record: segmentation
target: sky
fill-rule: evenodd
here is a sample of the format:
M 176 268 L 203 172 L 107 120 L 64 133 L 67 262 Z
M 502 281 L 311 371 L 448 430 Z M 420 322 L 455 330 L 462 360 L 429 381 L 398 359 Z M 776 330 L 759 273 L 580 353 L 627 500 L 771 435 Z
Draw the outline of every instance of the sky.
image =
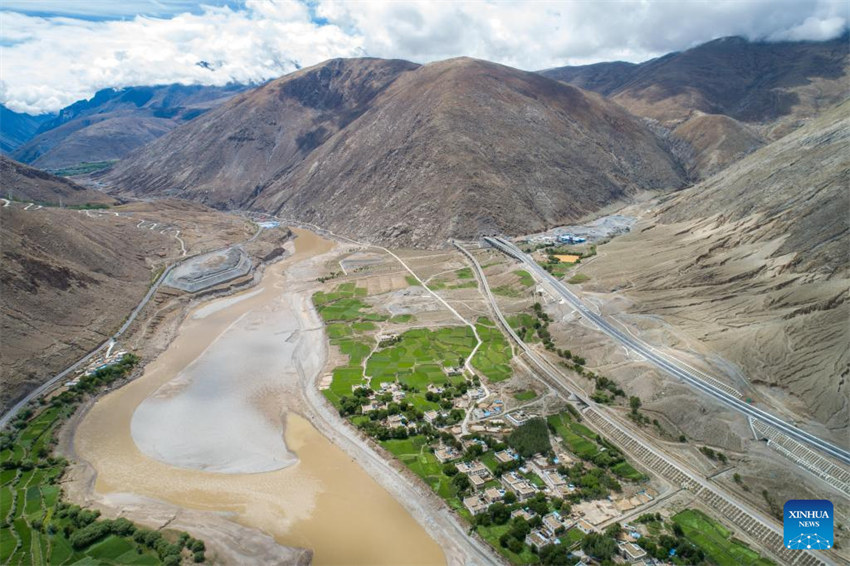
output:
M 78 100 L 88 98 L 102 88 L 174 83 L 223 85 L 231 82 L 258 83 L 331 58 L 367 56 L 405 59 L 421 63 L 466 55 L 529 70 L 616 60 L 639 62 L 718 38 L 737 34 L 752 40 L 827 40 L 842 34 L 850 21 L 850 2 L 843 0 L 664 0 L 498 1 L 402 0 L 208 0 L 202 3 L 185 0 L 4 0 L 0 6 L 0 101 L 15 111 L 33 113 L 54 112 Z

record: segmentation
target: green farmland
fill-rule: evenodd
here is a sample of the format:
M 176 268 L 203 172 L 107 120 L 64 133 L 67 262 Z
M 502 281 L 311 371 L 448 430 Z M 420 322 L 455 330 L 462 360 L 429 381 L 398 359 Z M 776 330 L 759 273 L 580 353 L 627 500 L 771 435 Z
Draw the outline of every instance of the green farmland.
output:
M 119 362 L 81 379 L 80 383 L 41 407 L 25 409 L 0 438 L 0 563 L 19 566 L 42 565 L 175 565 L 181 562 L 204 562 L 204 543 L 193 539 L 187 534 L 161 532 L 138 528 L 126 519 L 106 520 L 99 518 L 100 513 L 63 502 L 60 481 L 68 462 L 51 455 L 57 431 L 63 422 L 72 415 L 85 394 L 126 375 L 136 363 L 136 356 L 128 355 Z
M 672 517 L 672 521 L 681 527 L 686 538 L 703 550 L 709 559 L 720 566 L 770 566 L 775 563 L 763 557 L 742 542 L 734 539 L 725 527 L 698 510 L 687 509 Z

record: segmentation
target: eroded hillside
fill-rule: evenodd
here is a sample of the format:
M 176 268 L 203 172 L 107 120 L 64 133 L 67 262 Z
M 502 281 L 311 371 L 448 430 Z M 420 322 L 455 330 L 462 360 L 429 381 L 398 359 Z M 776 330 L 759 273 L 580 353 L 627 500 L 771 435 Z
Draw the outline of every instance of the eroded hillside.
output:
M 850 285 L 850 231 L 846 212 L 850 207 L 850 103 L 843 103 L 792 134 L 756 152 L 707 181 L 664 200 L 626 236 L 614 240 L 582 271 L 593 278 L 584 288 L 605 293 L 618 292 L 630 300 L 629 314 L 658 316 L 738 366 L 754 392 L 776 406 L 785 406 L 803 423 L 812 418 L 846 444 L 850 414 L 848 336 Z
M 287 76 L 241 96 L 138 151 L 115 168 L 106 178 L 114 187 L 139 194 L 166 195 L 195 199 L 214 206 L 254 208 L 316 223 L 340 233 L 402 245 L 443 245 L 448 237 L 471 237 L 490 232 L 524 233 L 576 218 L 645 189 L 667 189 L 682 186 L 683 172 L 660 140 L 640 121 L 602 97 L 537 75 L 482 61 L 460 58 L 419 67 L 407 62 L 370 59 L 334 60 Z

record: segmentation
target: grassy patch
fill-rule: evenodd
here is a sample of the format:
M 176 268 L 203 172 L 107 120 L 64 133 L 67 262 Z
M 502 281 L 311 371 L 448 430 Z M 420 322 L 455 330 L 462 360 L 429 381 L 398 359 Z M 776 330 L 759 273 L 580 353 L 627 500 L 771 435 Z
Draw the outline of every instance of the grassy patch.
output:
M 531 390 L 525 390 L 527 391 L 522 391 L 514 394 L 514 398 L 519 401 L 530 401 L 536 398 L 537 394 Z
M 677 514 L 672 517 L 673 522 L 681 526 L 686 538 L 704 551 L 707 557 L 720 566 L 750 565 L 755 566 L 769 566 L 775 563 L 762 557 L 755 551 L 740 541 L 730 538 L 731 534 L 726 528 L 700 511 L 691 509 L 687 509 Z
M 539 341 L 539 338 L 536 333 L 534 328 L 534 324 L 538 319 L 534 316 L 526 312 L 506 317 L 508 324 L 519 334 L 521 339 L 527 343 L 533 343 Z
M 515 564 L 534 564 L 539 561 L 537 555 L 532 552 L 528 546 L 523 546 L 523 551 L 519 554 L 515 554 L 508 549 L 501 546 L 499 540 L 502 535 L 507 533 L 511 528 L 509 523 L 504 525 L 477 526 L 477 532 L 501 554 Z
M 495 287 L 490 290 L 497 295 L 513 298 L 521 297 L 522 292 L 509 285 L 500 285 L 502 286 Z
M 475 340 L 472 330 L 464 326 L 442 328 L 437 330 L 419 329 L 410 330 L 402 334 L 399 342 L 392 346 L 375 352 L 369 359 L 366 366 L 366 374 L 372 378 L 373 388 L 378 388 L 382 381 L 394 381 L 397 377 L 400 382 L 408 384 L 421 391 L 430 383 L 440 384 L 449 382 L 448 376 L 443 372 L 442 367 L 456 366 L 471 353 Z
M 533 286 L 535 282 L 533 277 L 526 271 L 522 270 L 517 270 L 513 273 L 518 276 L 520 280 L 520 282 L 524 287 L 528 287 Z
M 460 502 L 457 498 L 457 489 L 452 483 L 450 478 L 442 472 L 442 466 L 429 450 L 424 436 L 416 436 L 401 440 L 389 440 L 381 442 L 382 446 L 390 452 L 410 469 L 452 506 L 456 507 L 460 506 Z
M 611 471 L 616 475 L 624 479 L 634 482 L 639 482 L 647 479 L 645 475 L 636 470 L 633 466 L 626 461 L 611 466 Z
M 396 315 L 390 318 L 389 322 L 397 324 L 401 324 L 413 322 L 416 320 L 414 315 L 410 314 L 399 314 L 401 315 Z
M 408 274 L 405 278 L 409 286 L 416 286 L 420 285 L 419 281 L 413 276 Z
M 455 274 L 458 279 L 474 279 L 473 273 L 471 268 L 465 267 L 455 271 Z
M 571 284 L 580 284 L 590 280 L 590 276 L 583 273 L 577 273 L 570 278 L 567 282 Z

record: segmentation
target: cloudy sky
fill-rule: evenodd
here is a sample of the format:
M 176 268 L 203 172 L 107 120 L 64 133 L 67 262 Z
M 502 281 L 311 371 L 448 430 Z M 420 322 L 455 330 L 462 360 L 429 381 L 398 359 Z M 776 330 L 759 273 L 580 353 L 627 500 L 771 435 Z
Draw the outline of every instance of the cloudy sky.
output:
M 374 0 L 206 0 L 4 0 L 0 7 L 0 101 L 15 110 L 34 113 L 55 111 L 102 88 L 180 82 L 224 85 L 229 82 L 260 82 L 333 57 L 372 56 L 427 62 L 466 54 L 528 70 L 612 60 L 642 61 L 672 51 L 681 50 L 718 37 L 736 35 L 761 40 L 825 40 L 841 34 L 848 27 L 850 4 L 845 0 L 670 0 L 496 1 Z

